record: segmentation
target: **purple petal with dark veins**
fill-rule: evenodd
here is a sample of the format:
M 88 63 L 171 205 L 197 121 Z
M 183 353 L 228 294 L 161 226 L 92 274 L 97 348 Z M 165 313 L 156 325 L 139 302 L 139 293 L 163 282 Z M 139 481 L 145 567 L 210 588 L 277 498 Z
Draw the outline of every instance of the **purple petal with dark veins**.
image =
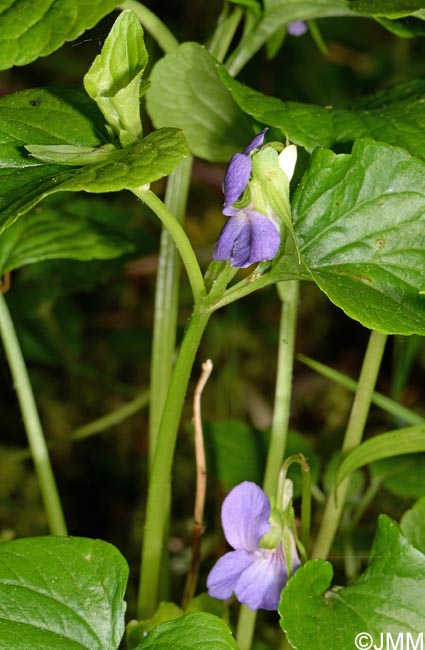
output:
M 245 604 L 253 610 L 263 609 L 272 610 L 277 610 L 278 605 L 280 598 L 280 594 L 288 579 L 286 566 L 281 546 L 273 550 L 267 549 L 261 549 L 255 553 L 255 561 L 241 573 L 234 590 L 239 601 Z
M 235 153 L 231 159 L 228 166 L 223 183 L 223 191 L 225 196 L 224 207 L 227 208 L 237 201 L 240 197 L 249 181 L 252 165 L 250 156 L 240 153 Z
M 268 532 L 270 525 L 268 520 L 270 513 L 270 505 L 268 497 L 262 489 L 253 482 L 245 481 L 233 488 L 223 501 L 221 515 L 223 529 L 227 542 L 235 549 L 242 549 L 248 551 L 253 551 L 257 549 L 259 540 Z
M 215 598 L 226 600 L 230 598 L 235 589 L 236 584 L 240 578 L 242 573 L 248 568 L 255 559 L 254 554 L 241 550 L 235 550 L 227 553 L 218 560 L 207 577 L 206 583 L 209 595 Z

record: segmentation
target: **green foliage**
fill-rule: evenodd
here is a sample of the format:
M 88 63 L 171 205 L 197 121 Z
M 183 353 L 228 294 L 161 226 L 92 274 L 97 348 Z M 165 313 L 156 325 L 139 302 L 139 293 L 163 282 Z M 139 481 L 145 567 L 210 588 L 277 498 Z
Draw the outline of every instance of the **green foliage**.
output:
M 155 613 L 150 619 L 142 621 L 130 621 L 127 627 L 127 642 L 130 649 L 138 647 L 144 648 L 143 641 L 149 632 L 169 621 L 173 621 L 190 613 L 198 613 L 202 612 L 208 614 L 207 618 L 193 618 L 189 621 L 200 622 L 206 622 L 208 626 L 212 622 L 214 625 L 214 630 L 220 630 L 224 631 L 223 638 L 228 636 L 228 631 L 223 625 L 220 629 L 215 619 L 218 617 L 222 619 L 226 616 L 227 608 L 223 602 L 216 599 L 212 598 L 205 593 L 201 593 L 195 598 L 190 601 L 185 611 L 174 603 L 170 602 L 161 602 Z M 164 635 L 158 630 L 158 637 L 161 643 L 172 643 L 176 628 L 172 626 L 170 630 Z M 186 621 L 181 627 L 182 629 L 186 629 Z M 221 635 L 216 634 L 216 639 Z M 160 642 L 155 639 L 155 644 Z
M 123 634 L 125 606 L 123 599 L 127 581 L 128 569 L 125 561 L 116 548 L 102 541 L 79 538 L 38 537 L 16 540 L 0 544 L 0 596 L 1 600 L 0 643 L 1 650 L 45 650 L 50 647 L 59 650 L 116 650 Z
M 142 643 L 138 645 L 136 650 L 174 650 L 178 648 L 186 650 L 194 650 L 205 645 L 216 650 L 238 650 L 230 629 L 221 619 L 211 614 L 203 613 L 189 613 L 184 616 L 160 625 L 150 632 Z
M 350 0 L 351 8 L 355 11 L 373 16 L 382 16 L 390 18 L 397 18 L 403 16 L 407 16 L 419 9 L 424 8 L 425 4 L 423 0 Z
M 353 646 L 356 635 L 362 632 L 370 634 L 378 646 L 381 633 L 410 633 L 414 635 L 423 632 L 425 621 L 425 556 L 413 547 L 401 533 L 397 525 L 387 517 L 381 516 L 368 567 L 358 579 L 346 588 L 334 588 L 328 592 L 333 573 L 331 564 L 320 560 L 309 561 L 299 569 L 283 591 L 279 608 L 282 628 L 286 631 L 290 643 L 300 650 L 336 650 Z
M 404 148 L 412 154 L 420 158 L 425 158 L 425 79 L 421 78 L 402 83 L 363 99 L 359 107 L 345 108 L 322 107 L 317 105 L 289 101 L 285 102 L 273 97 L 267 96 L 231 78 L 225 70 L 219 68 L 220 78 L 231 93 L 233 99 L 242 110 L 260 123 L 279 129 L 283 137 L 288 137 L 291 142 L 304 147 L 310 152 L 317 147 L 331 147 L 337 144 L 351 143 L 360 138 L 368 137 Z
M 425 452 L 425 425 L 419 425 L 378 435 L 362 443 L 346 456 L 338 469 L 336 479 L 337 485 L 347 476 L 357 469 L 384 458 L 420 452 Z
M 205 437 L 210 470 L 222 483 L 225 489 L 229 490 L 244 480 L 249 480 L 261 484 L 265 462 L 266 452 L 264 441 L 259 433 L 242 422 L 234 420 L 229 421 L 215 422 L 208 423 L 205 432 Z
M 24 148 L 27 145 L 69 145 L 91 147 L 98 147 L 108 142 L 108 137 L 102 116 L 95 104 L 80 86 L 63 86 L 59 87 L 37 88 L 6 95 L 0 98 L 0 154 L 2 162 L 2 199 L 17 170 L 29 167 L 40 167 L 40 163 L 28 156 Z
M 183 130 L 192 154 L 210 161 L 227 161 L 237 150 L 243 150 L 253 133 L 250 122 L 241 109 L 235 104 L 230 93 L 223 85 L 218 74 L 218 64 L 205 48 L 196 43 L 184 43 L 162 59 L 154 66 L 150 78 L 150 86 L 146 95 L 148 112 L 156 128 L 172 126 Z
M 86 30 L 94 26 L 100 19 L 111 11 L 119 4 L 119 0 L 30 0 L 26 2 L 19 0 L 13 2 L 2 0 L 0 4 L 0 71 L 16 65 L 24 65 L 53 52 L 67 41 L 73 40 Z
M 410 510 L 406 511 L 402 517 L 400 522 L 400 526 L 403 533 L 412 545 L 425 555 L 425 529 L 424 525 L 425 517 L 425 497 L 423 497 L 417 501 Z
M 161 359 L 173 379 L 150 397 L 152 410 L 163 413 L 162 424 L 146 443 L 157 450 L 149 467 L 139 618 L 128 625 L 127 644 L 134 650 L 238 649 L 227 623 L 228 605 L 201 593 L 184 611 L 175 603 L 157 603 L 160 566 L 169 521 L 179 555 L 188 553 L 187 508 L 193 483 L 172 475 L 174 447 L 193 359 L 208 318 L 216 309 L 262 287 L 289 279 L 313 280 L 325 295 L 353 319 L 382 333 L 425 334 L 425 189 L 425 78 L 406 81 L 411 52 L 384 76 L 379 70 L 401 53 L 395 49 L 370 72 L 344 31 L 347 21 L 322 29 L 336 70 L 338 55 L 359 87 L 378 87 L 394 77 L 405 81 L 344 108 L 344 92 L 340 108 L 270 98 L 246 85 L 257 76 L 265 93 L 274 84 L 259 66 L 245 71 L 242 84 L 232 78 L 263 44 L 276 56 L 291 21 L 340 16 L 368 16 L 403 38 L 423 32 L 425 0 L 235 0 L 225 4 L 208 48 L 192 41 L 178 46 L 160 20 L 141 4 L 125 2 L 136 11 L 122 11 L 80 85 L 25 90 L 0 98 L 0 275 L 40 261 L 44 263 L 15 273 L 7 298 L 27 360 L 38 362 L 30 369 L 48 434 L 62 436 L 85 411 L 136 389 L 122 384 L 121 376 L 145 385 L 149 366 L 152 272 L 159 270 L 154 322 L 158 323 L 167 311 L 187 317 L 186 293 L 177 305 L 176 243 L 195 291 L 196 306 L 176 357 L 174 316 L 154 332 L 153 346 L 165 351 Z M 0 650 L 118 650 L 124 629 L 127 564 L 114 546 L 85 538 L 40 538 L 0 543 Z M 301 566 L 282 593 L 280 616 L 290 642 L 300 650 L 339 650 L 353 646 L 356 634 L 364 630 L 379 644 L 380 632 L 423 632 L 425 622 L 424 498 L 402 516 L 402 534 L 394 522 L 381 516 L 368 568 L 347 587 L 330 589 L 332 565 L 316 560 Z M 291 183 L 293 219 L 271 191 L 270 169 L 277 160 L 276 149 L 264 148 L 250 165 L 258 177 L 260 162 L 264 212 L 275 212 L 286 222 L 278 255 L 245 274 L 223 263 L 210 265 L 208 285 L 212 292 L 206 297 L 200 267 L 209 259 L 220 200 L 193 195 L 193 215 L 183 224 L 190 165 L 179 168 L 165 190 L 165 205 L 147 186 L 171 173 L 189 153 L 210 162 L 226 162 L 264 126 L 268 126 L 267 140 L 286 138 L 299 145 L 299 161 Z M 245 375 L 236 406 L 230 394 L 218 411 L 230 419 L 205 425 L 208 470 L 225 492 L 246 479 L 262 484 L 270 435 L 243 422 L 249 412 L 253 422 L 271 422 L 271 402 L 282 423 L 289 416 L 290 368 L 276 390 L 270 378 L 276 368 L 275 348 L 279 303 L 274 293 L 233 312 L 234 331 L 247 333 L 235 357 Z M 309 461 L 315 496 L 314 521 L 320 520 L 322 489 L 332 495 L 336 483 L 348 475 L 354 479 L 345 499 L 357 525 L 373 490 L 382 486 L 399 497 L 424 497 L 424 418 L 380 398 L 380 403 L 395 418 L 407 417 L 411 427 L 373 436 L 339 461 L 333 434 L 340 434 L 342 403 L 335 418 L 326 402 L 312 406 L 327 428 L 333 416 L 337 424 L 318 438 L 300 414 L 311 398 L 308 381 L 296 385 L 297 425 L 312 436 L 277 431 L 288 455 L 302 453 Z M 100 21 L 118 2 L 93 0 L 0 0 L 0 68 L 22 65 L 48 53 Z M 134 201 L 134 213 L 105 199 L 78 199 L 58 192 L 106 194 L 128 189 L 137 193 L 168 227 L 158 257 L 152 250 L 159 232 L 139 220 L 140 205 Z M 149 455 L 139 428 L 134 440 L 126 435 L 99 460 L 121 479 L 115 453 L 131 455 L 139 473 Z M 20 444 L 21 418 L 9 415 L 9 396 L 22 398 L 21 381 L 4 393 L 2 417 L 5 443 Z M 311 324 L 300 327 L 301 346 L 320 340 L 320 350 L 327 351 L 327 317 L 315 312 Z M 145 78 L 148 56 L 139 19 L 154 38 L 169 45 L 170 53 L 154 64 L 149 81 Z M 308 541 L 309 495 L 304 494 L 299 512 L 300 467 L 293 464 L 288 475 L 294 480 L 295 514 L 302 522 L 302 539 Z M 296 309 L 284 309 L 279 337 L 279 353 L 292 357 Z M 334 545 L 363 552 L 364 528 L 357 531 L 342 511 L 343 535 Z M 307 46 L 299 60 L 313 61 L 314 22 L 306 39 L 287 39 L 288 52 Z M 196 183 L 206 173 L 214 190 L 220 188 L 215 166 L 195 164 Z M 286 63 L 278 71 L 283 96 L 291 98 L 292 71 Z M 85 374 L 109 392 L 99 399 L 96 386 L 85 392 L 74 379 Z M 8 512 L 21 472 L 0 497 L 1 512 Z M 168 486 L 175 482 L 180 520 L 170 519 Z M 199 554 L 211 562 L 216 535 L 204 536 Z M 134 249 L 139 259 L 123 270 L 124 262 L 104 262 Z M 149 116 L 147 137 L 142 138 L 141 98 L 145 95 Z M 290 196 L 288 184 L 278 168 L 274 188 Z M 314 96 L 313 65 L 300 95 Z M 356 573 L 356 558 L 347 553 L 344 559 L 348 579 Z M 258 647 L 277 647 L 266 627 Z M 384 337 L 380 337 L 371 374 L 378 370 Z M 403 390 L 411 369 L 411 358 L 401 369 Z M 373 482 L 365 490 L 366 474 L 355 470 L 367 465 Z M 6 361 L 13 358 L 10 347 L 2 325 Z M 183 475 L 191 478 L 193 459 L 186 459 Z M 339 514 L 319 532 L 337 529 Z M 213 57 L 224 59 L 227 46 L 235 48 L 223 66 Z M 51 262 L 63 258 L 92 262 L 83 267 L 74 262 Z M 34 416 L 22 400 L 25 425 Z M 239 367 L 231 373 L 232 382 L 239 381 Z M 269 459 L 278 471 L 282 457 Z M 239 323 L 249 317 L 249 333 Z M 335 380 L 356 390 L 339 375 Z M 250 636 L 250 625 L 237 634 Z M 103 370 L 89 374 L 97 362 Z M 323 473 L 317 448 L 325 459 Z M 336 32 L 340 49 L 331 44 Z M 219 358 L 223 336 L 217 336 Z M 330 377 L 323 363 L 318 371 Z M 10 534 L 2 525 L 0 537 Z
M 130 650 L 137 647 L 141 643 L 148 633 L 156 627 L 166 622 L 171 621 L 182 616 L 184 612 L 179 606 L 172 602 L 163 602 L 160 603 L 156 612 L 150 619 L 142 621 L 130 621 L 127 627 L 127 632 L 126 636 L 128 645 Z
M 73 167 L 65 169 L 60 165 L 34 163 L 29 157 L 11 166 L 0 169 L 0 179 L 4 180 L 4 191 L 0 201 L 0 231 L 8 227 L 19 217 L 44 198 L 58 191 L 84 191 L 97 193 L 115 191 L 131 188 L 136 188 L 152 182 L 169 174 L 188 153 L 187 146 L 182 133 L 174 129 L 162 129 L 149 135 L 137 144 L 108 153 L 105 160 L 81 167 Z M 16 173 L 16 169 L 21 169 L 21 174 Z
M 421 241 L 425 220 L 425 195 L 421 190 L 425 169 L 425 164 L 411 156 L 404 150 L 366 140 L 355 143 L 351 155 L 338 155 L 326 150 L 317 152 L 295 195 L 293 206 L 294 229 L 301 256 L 320 288 L 351 317 L 358 320 L 367 327 L 386 333 L 425 333 L 425 299 L 422 293 L 424 285 L 425 253 Z
M 101 54 L 97 56 L 84 78 L 84 86 L 90 97 L 96 102 L 112 131 L 124 146 L 132 144 L 142 136 L 142 125 L 140 115 L 141 78 L 147 63 L 148 57 L 143 38 L 143 31 L 138 20 L 132 11 L 123 11 L 115 22 L 103 46 Z
M 425 495 L 425 453 L 413 453 L 393 458 L 388 458 L 375 462 L 370 465 L 370 472 L 373 479 L 378 482 L 391 494 L 404 498 L 420 498 Z
M 120 235 L 97 222 L 89 219 L 79 219 L 69 214 L 63 214 L 58 206 L 51 206 L 26 215 L 15 223 L 3 233 L 1 241 L 0 256 L 0 274 L 19 268 L 25 265 L 49 259 L 68 258 L 84 261 L 95 259 L 107 259 L 116 257 L 133 249 L 130 243 Z

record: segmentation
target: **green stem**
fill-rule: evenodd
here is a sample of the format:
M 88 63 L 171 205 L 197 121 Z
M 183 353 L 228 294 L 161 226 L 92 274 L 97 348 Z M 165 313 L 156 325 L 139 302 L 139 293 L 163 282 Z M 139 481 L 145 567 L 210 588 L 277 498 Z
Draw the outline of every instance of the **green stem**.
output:
M 257 278 L 255 278 L 253 273 L 236 284 L 228 288 L 223 295 L 218 297 L 214 304 L 214 310 L 219 309 L 240 299 L 258 290 L 266 287 L 272 284 L 275 284 L 275 279 L 271 278 L 269 272 Z
M 372 402 L 396 418 L 408 424 L 414 425 L 425 423 L 425 418 L 419 414 L 401 405 L 393 399 L 387 397 L 378 392 L 374 391 L 372 398 Z M 353 392 L 357 390 L 357 382 L 348 376 L 302 354 L 298 354 L 297 359 L 323 376 Z
M 362 496 L 355 510 L 350 519 L 350 530 L 355 530 L 367 509 L 371 503 L 372 503 L 380 489 L 382 488 L 383 480 L 382 476 L 379 478 L 373 478 L 370 484 L 367 489 Z
M 156 214 L 170 234 L 180 254 L 187 273 L 194 297 L 195 306 L 199 304 L 200 298 L 204 296 L 206 292 L 203 278 L 196 256 L 190 243 L 182 227 L 174 215 L 161 200 L 150 190 L 139 188 L 131 191 L 139 198 Z
M 284 457 L 290 411 L 292 380 L 299 287 L 299 281 L 291 280 L 277 285 L 282 304 L 279 333 L 279 344 L 273 420 L 265 473 L 263 487 L 269 498 L 275 496 L 279 478 L 279 474 Z M 236 639 L 240 650 L 250 650 L 253 639 L 256 617 L 256 612 L 242 604 L 239 613 Z
M 187 387 L 196 353 L 209 318 L 210 312 L 195 309 L 188 326 L 177 359 L 169 387 L 167 398 L 164 405 L 150 478 L 147 501 L 142 556 L 140 587 L 138 605 L 138 618 L 146 618 L 152 616 L 156 608 L 161 559 L 164 543 L 164 534 L 168 517 L 168 508 L 164 504 L 164 496 L 169 493 L 174 452 L 180 419 Z
M 216 29 L 211 40 L 208 50 L 219 62 L 223 61 L 234 36 L 243 14 L 243 9 L 239 7 L 235 7 L 229 16 L 229 8 L 226 2 L 218 20 Z
M 256 617 L 256 613 L 245 605 L 241 605 L 239 612 L 236 633 L 237 647 L 238 645 L 239 650 L 250 650 L 251 647 L 255 629 Z
M 294 2 L 282 3 L 269 11 L 264 13 L 261 18 L 252 30 L 245 34 L 225 64 L 228 71 L 232 76 L 236 76 L 246 64 L 277 30 L 291 22 L 301 19 L 305 20 L 329 16 L 349 15 L 353 16 L 355 13 L 341 6 L 341 4 L 333 5 L 330 3 L 318 10 L 314 3 L 309 3 L 310 7 L 306 7 L 304 3 Z
M 21 411 L 38 480 L 49 527 L 51 534 L 66 536 L 67 531 L 60 500 L 51 464 L 27 370 L 5 298 L 0 292 L 0 333 L 11 372 Z
M 293 280 L 278 284 L 278 289 L 282 302 L 279 335 L 279 341 L 275 395 L 273 419 L 263 487 L 269 498 L 275 496 L 281 466 L 283 462 L 286 444 L 290 412 L 296 326 L 299 290 L 299 281 Z
M 301 464 L 302 478 L 301 514 L 301 542 L 307 554 L 310 544 L 311 516 L 311 499 L 312 495 L 311 476 L 311 472 L 306 459 L 304 459 L 304 463 Z
M 160 421 L 170 382 L 175 356 L 180 277 L 180 262 L 177 249 L 172 236 L 167 228 L 162 227 L 155 295 L 155 302 L 150 373 L 149 435 L 148 456 L 149 471 L 151 471 L 158 436 Z M 192 157 L 186 157 L 168 177 L 164 203 L 182 227 L 184 221 L 193 161 Z M 169 559 L 165 548 L 162 559 L 160 590 L 162 598 L 167 599 L 169 588 Z M 164 494 L 164 503 L 170 504 L 171 494 L 170 489 L 167 495 Z
M 122 10 L 132 10 L 136 15 L 138 19 L 146 31 L 150 33 L 165 53 L 167 53 L 178 47 L 179 43 L 172 33 L 156 15 L 145 6 L 134 0 L 125 0 L 118 8 Z
M 363 434 L 382 358 L 387 336 L 372 330 L 364 359 L 352 408 L 342 448 L 342 457 L 360 444 Z M 312 558 L 320 558 L 325 559 L 328 555 L 333 542 L 343 509 L 350 480 L 348 476 L 336 489 L 332 490 L 329 495 L 323 516 L 320 529 L 312 553 Z
M 156 283 L 155 304 L 151 361 L 150 386 L 149 427 L 149 466 L 151 467 L 155 450 L 161 416 L 169 385 L 175 355 L 180 271 L 180 266 L 176 247 L 173 239 L 167 228 L 163 227 L 161 237 L 158 271 Z M 192 163 L 192 158 L 188 157 L 172 172 L 168 179 L 165 197 L 165 204 L 181 225 L 185 215 Z

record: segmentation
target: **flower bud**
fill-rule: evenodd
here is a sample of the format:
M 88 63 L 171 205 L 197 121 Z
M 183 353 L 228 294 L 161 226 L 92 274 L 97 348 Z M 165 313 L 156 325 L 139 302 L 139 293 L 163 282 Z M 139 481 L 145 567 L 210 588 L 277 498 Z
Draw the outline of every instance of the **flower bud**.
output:
M 279 164 L 280 168 L 284 171 L 289 181 L 291 180 L 293 175 L 297 159 L 297 146 L 292 144 L 285 147 L 279 155 Z

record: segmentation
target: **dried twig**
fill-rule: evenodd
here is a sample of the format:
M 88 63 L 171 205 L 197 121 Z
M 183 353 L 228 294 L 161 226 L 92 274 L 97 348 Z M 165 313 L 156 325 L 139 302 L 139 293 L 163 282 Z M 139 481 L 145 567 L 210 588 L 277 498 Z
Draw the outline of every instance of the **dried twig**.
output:
M 3 276 L 1 277 L 0 278 L 0 292 L 4 294 L 9 290 L 11 285 L 10 272 L 5 272 Z
M 211 374 L 213 367 L 212 360 L 207 360 L 202 365 L 202 372 L 194 392 L 193 409 L 194 434 L 196 465 L 196 488 L 192 540 L 192 554 L 191 565 L 187 576 L 182 605 L 184 610 L 194 595 L 196 587 L 199 570 L 200 558 L 200 542 L 203 531 L 203 518 L 206 490 L 207 478 L 207 474 L 205 453 L 203 435 L 201 411 L 201 398 L 203 390 Z

